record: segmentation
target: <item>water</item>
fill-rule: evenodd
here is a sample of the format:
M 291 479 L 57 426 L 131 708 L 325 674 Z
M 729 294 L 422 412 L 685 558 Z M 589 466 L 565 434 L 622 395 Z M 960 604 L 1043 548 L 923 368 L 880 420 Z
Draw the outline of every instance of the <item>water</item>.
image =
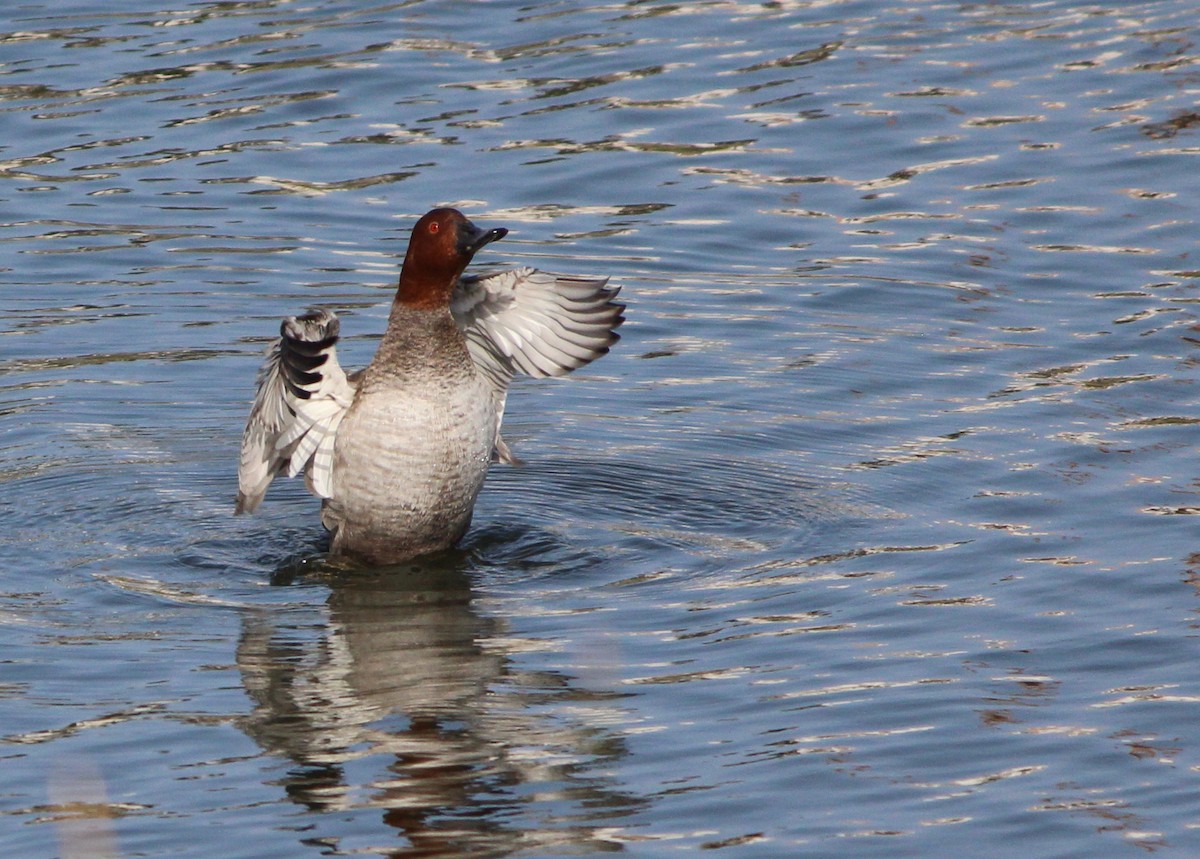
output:
M 669 855 L 706 847 L 742 857 L 1200 855 L 1195 653 L 1200 563 L 1191 516 L 1200 510 L 1196 458 L 1198 61 L 1195 8 L 1178 0 L 1109 5 L 826 2 L 403 3 L 80 3 L 12 6 L 0 24 L 0 469 L 5 527 L 0 539 L 0 842 L 10 856 Z M 346 367 L 372 354 L 412 221 L 439 203 L 512 230 L 475 267 L 521 264 L 614 278 L 630 306 L 617 350 L 567 381 L 517 383 L 505 431 L 526 466 L 493 469 L 462 547 L 437 559 L 350 575 L 324 568 L 316 504 L 295 480 L 274 488 L 259 516 L 232 518 L 236 452 L 261 351 L 283 316 L 319 302 L 342 314 Z

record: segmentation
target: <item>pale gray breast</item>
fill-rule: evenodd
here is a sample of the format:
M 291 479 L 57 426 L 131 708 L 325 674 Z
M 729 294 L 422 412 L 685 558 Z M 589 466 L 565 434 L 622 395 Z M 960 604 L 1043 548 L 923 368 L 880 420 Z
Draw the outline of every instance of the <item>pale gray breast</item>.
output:
M 371 530 L 400 530 L 453 529 L 468 519 L 486 473 L 496 434 L 495 414 L 488 387 L 477 375 L 459 379 L 405 380 L 406 384 L 374 385 L 360 393 L 338 430 L 333 477 L 333 499 L 344 520 Z

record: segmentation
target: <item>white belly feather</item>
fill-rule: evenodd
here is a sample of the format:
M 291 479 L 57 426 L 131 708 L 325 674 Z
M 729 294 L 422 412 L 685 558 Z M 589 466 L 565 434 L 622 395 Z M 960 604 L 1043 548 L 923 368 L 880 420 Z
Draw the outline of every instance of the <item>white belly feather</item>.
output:
M 451 546 L 468 528 L 474 503 L 485 478 L 497 434 L 495 410 L 486 384 L 476 377 L 453 385 L 410 385 L 360 394 L 340 425 L 333 459 L 332 494 L 325 511 L 326 524 L 334 533 L 334 550 L 374 555 L 383 547 L 407 546 L 422 552 Z

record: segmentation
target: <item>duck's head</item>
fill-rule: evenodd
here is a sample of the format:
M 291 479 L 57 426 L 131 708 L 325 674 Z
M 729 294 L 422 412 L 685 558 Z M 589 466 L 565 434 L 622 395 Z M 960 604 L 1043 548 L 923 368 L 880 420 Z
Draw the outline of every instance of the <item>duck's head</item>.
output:
M 503 238 L 509 231 L 504 228 L 482 229 L 476 226 L 458 210 L 451 208 L 437 208 L 425 214 L 413 228 L 401 273 L 397 301 L 412 307 L 429 309 L 448 306 L 450 294 L 458 279 L 477 251 L 491 242 Z

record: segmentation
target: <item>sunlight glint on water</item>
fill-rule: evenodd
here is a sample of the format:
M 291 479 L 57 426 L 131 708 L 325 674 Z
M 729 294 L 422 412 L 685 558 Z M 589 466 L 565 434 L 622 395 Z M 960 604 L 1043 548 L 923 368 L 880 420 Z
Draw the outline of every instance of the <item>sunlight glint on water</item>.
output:
M 0 475 L 7 518 L 3 536 L 0 838 L 11 856 L 572 855 L 618 851 L 649 857 L 706 847 L 744 856 L 1002 856 L 1197 854 L 1194 628 L 1200 578 L 1189 518 L 1200 509 L 1194 475 L 1197 94 L 1194 8 L 1171 0 L 1114 7 L 844 3 L 419 3 L 20 5 L 0 25 L 0 248 Z M 343 318 L 342 362 L 359 367 L 373 355 L 411 223 L 442 203 L 513 232 L 475 263 L 612 276 L 631 305 L 614 353 L 564 382 L 519 382 L 508 399 L 504 433 L 526 465 L 492 470 L 465 542 L 450 554 L 393 569 L 349 572 L 325 566 L 317 505 L 297 480 L 276 485 L 259 516 L 232 518 L 236 450 L 261 355 L 283 316 L 320 303 Z

